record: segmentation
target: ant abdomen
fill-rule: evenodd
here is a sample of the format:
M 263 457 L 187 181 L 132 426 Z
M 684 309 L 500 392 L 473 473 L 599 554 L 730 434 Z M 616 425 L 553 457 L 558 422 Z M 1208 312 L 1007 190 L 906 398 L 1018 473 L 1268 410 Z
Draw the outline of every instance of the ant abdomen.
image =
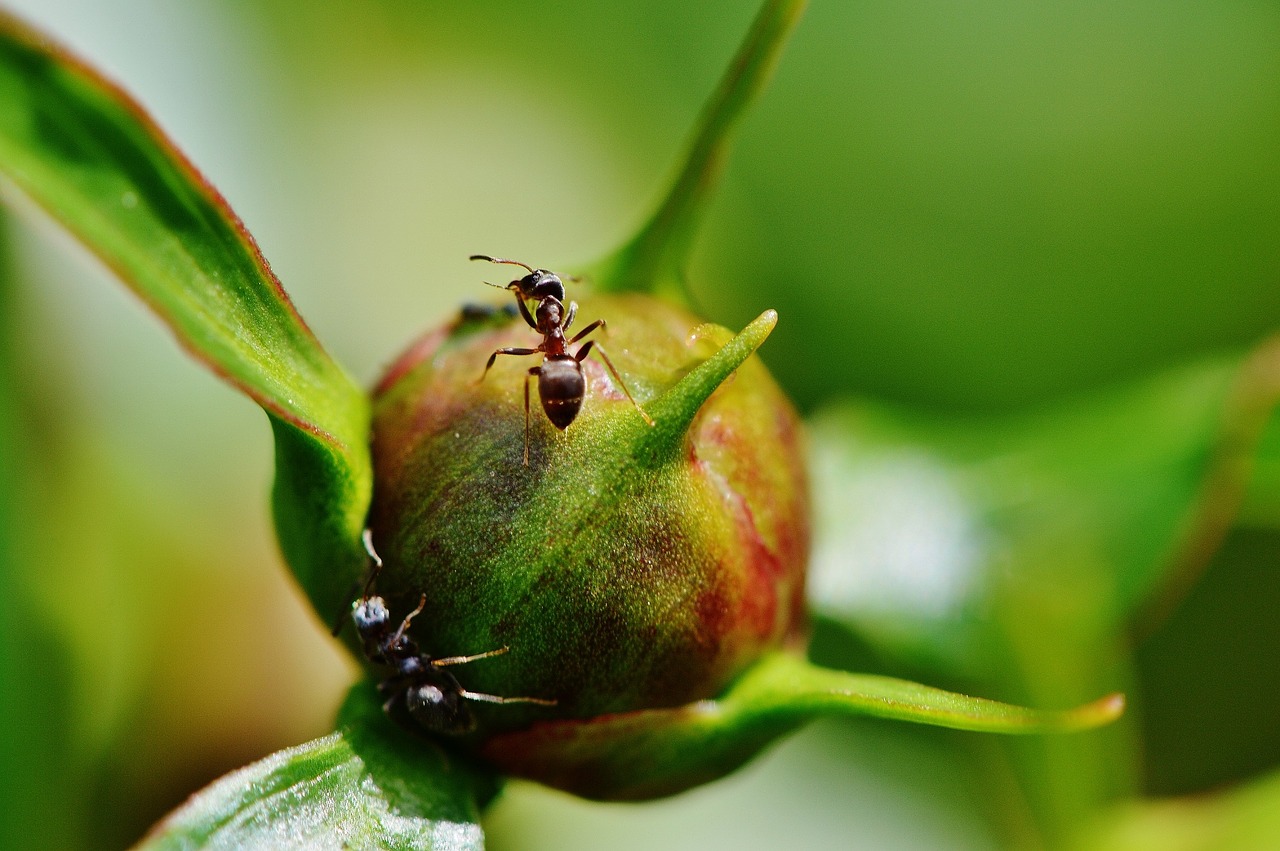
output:
M 464 691 L 456 679 L 449 673 L 436 668 L 421 677 L 404 692 L 404 705 L 409 715 L 417 724 L 425 729 L 449 735 L 462 735 L 473 731 L 476 726 L 476 719 L 464 702 Z
M 585 393 L 585 380 L 580 364 L 572 357 L 547 359 L 537 370 L 540 401 L 548 418 L 557 429 L 564 430 L 575 420 L 581 408 Z

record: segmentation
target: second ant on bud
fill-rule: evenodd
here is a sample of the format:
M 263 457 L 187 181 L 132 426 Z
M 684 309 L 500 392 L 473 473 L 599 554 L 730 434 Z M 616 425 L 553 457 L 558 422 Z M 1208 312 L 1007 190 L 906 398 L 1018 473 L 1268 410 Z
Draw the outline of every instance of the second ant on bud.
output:
M 370 577 L 361 596 L 353 605 L 352 617 L 366 656 L 375 663 L 390 668 L 393 672 L 379 684 L 379 691 L 387 697 L 383 710 L 394 718 L 407 714 L 408 718 L 428 732 L 450 735 L 463 735 L 475 729 L 476 720 L 465 700 L 502 704 L 524 703 L 554 707 L 556 700 L 528 697 L 506 697 L 467 691 L 446 668 L 508 653 L 509 647 L 469 656 L 433 657 L 421 651 L 408 632 L 412 620 L 423 612 L 426 595 L 393 631 L 391 615 L 385 600 L 370 591 L 384 563 L 373 547 L 371 532 L 367 528 L 362 536 L 365 548 L 372 562 Z

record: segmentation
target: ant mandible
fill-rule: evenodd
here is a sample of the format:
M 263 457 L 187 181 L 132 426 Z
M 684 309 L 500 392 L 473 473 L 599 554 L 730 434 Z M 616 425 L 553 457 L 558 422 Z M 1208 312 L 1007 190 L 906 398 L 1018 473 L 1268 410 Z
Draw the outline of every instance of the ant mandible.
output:
M 524 462 L 528 467 L 530 423 L 529 380 L 537 375 L 540 402 L 547 417 L 557 429 L 565 430 L 578 415 L 585 393 L 585 380 L 581 364 L 594 348 L 622 390 L 649 426 L 655 423 L 632 396 L 608 356 L 595 340 L 586 341 L 575 354 L 568 353 L 568 346 L 576 343 L 598 328 L 606 328 L 605 319 L 595 320 L 567 341 L 564 335 L 575 319 L 578 304 L 570 300 L 567 313 L 564 308 L 565 290 L 561 277 L 547 270 L 533 268 L 522 262 L 477 254 L 469 258 L 500 264 L 516 265 L 528 270 L 529 274 L 502 287 L 513 292 L 521 315 L 528 325 L 543 336 L 543 342 L 535 348 L 513 347 L 498 348 L 490 357 L 480 380 L 485 377 L 499 355 L 530 355 L 540 353 L 544 355 L 543 363 L 528 370 L 524 386 L 526 420 Z M 530 313 L 525 299 L 535 299 L 538 303 L 534 313 Z
M 527 697 L 504 697 L 468 691 L 444 668 L 504 654 L 509 651 L 508 647 L 474 655 L 434 658 L 422 651 L 407 632 L 412 620 L 424 610 L 425 593 L 417 607 L 405 617 L 396 629 L 391 629 L 391 615 L 384 599 L 370 592 L 384 562 L 374 549 L 371 532 L 366 528 L 362 539 L 373 566 L 362 596 L 353 604 L 352 617 L 366 655 L 372 662 L 392 669 L 392 673 L 378 684 L 379 692 L 387 696 L 383 709 L 393 718 L 405 713 L 420 727 L 430 732 L 448 735 L 463 735 L 475 729 L 476 719 L 463 699 L 500 704 L 525 703 L 549 706 L 557 705 L 555 700 Z

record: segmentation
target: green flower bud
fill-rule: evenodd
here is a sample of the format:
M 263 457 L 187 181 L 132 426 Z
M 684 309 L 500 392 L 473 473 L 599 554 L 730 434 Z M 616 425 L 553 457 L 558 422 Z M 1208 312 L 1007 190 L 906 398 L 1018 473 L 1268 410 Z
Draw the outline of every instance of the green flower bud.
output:
M 469 693 L 554 700 L 555 706 L 472 703 L 479 728 L 460 742 L 504 768 L 503 754 L 519 751 L 520 736 L 544 723 L 679 706 L 716 696 L 768 650 L 802 645 L 805 631 L 804 574 L 809 548 L 809 504 L 797 413 L 753 353 L 777 320 L 769 311 L 736 337 L 664 302 L 643 296 L 600 296 L 582 300 L 573 332 L 600 317 L 609 323 L 588 335 L 596 347 L 581 364 L 587 391 L 576 420 L 560 431 L 541 410 L 536 376 L 530 381 L 527 465 L 525 394 L 529 368 L 542 364 L 542 355 L 500 356 L 486 375 L 485 364 L 499 347 L 536 348 L 542 337 L 517 317 L 465 317 L 422 338 L 392 367 L 375 392 L 373 447 L 376 484 L 369 528 L 386 566 L 376 586 L 398 618 L 426 599 L 410 630 L 418 645 L 433 657 L 464 656 L 509 647 L 505 654 L 448 668 Z M 516 771 L 539 780 L 540 770 L 523 760 Z M 601 348 L 617 370 L 625 389 L 599 356 Z M 627 396 L 627 390 L 654 420 L 652 426 Z

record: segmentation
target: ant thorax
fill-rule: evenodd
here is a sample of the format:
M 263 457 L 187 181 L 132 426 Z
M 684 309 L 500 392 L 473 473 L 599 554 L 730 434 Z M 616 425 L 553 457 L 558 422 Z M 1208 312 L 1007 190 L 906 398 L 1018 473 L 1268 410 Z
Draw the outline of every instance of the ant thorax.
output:
M 545 336 L 552 335 L 563 336 L 564 312 L 563 303 L 554 297 L 548 296 L 541 300 L 536 309 L 537 331 Z

